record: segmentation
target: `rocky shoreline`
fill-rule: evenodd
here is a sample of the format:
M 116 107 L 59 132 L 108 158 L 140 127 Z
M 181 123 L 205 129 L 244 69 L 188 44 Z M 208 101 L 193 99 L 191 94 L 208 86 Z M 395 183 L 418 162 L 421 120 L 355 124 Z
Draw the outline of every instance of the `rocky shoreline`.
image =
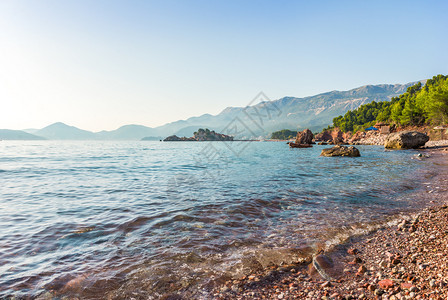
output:
M 423 133 L 429 137 L 430 141 L 437 141 L 444 140 L 445 137 L 440 128 L 433 128 L 429 126 L 409 126 L 405 127 L 394 127 L 392 131 L 382 132 L 379 130 L 375 130 L 359 131 L 353 134 L 352 132 L 342 132 L 338 127 L 331 130 L 325 130 L 322 132 L 315 135 L 316 142 L 321 142 L 333 144 L 338 144 L 342 143 L 356 145 L 384 145 L 387 139 L 390 134 L 408 131 Z
M 384 145 L 385 141 L 386 141 L 387 135 L 376 132 L 371 131 L 366 133 L 357 140 L 356 141 L 352 141 L 352 143 L 359 145 Z
M 238 279 L 228 281 L 213 291 L 213 299 L 391 299 L 448 299 L 448 149 L 444 140 L 426 144 L 429 149 L 422 150 L 423 158 L 429 156 L 438 167 L 438 174 L 426 184 L 426 190 L 421 192 L 421 199 L 431 206 L 420 212 L 401 217 L 365 235 L 350 238 L 346 243 L 336 246 L 325 254 L 334 262 L 332 271 L 333 277 L 325 279 L 310 267 L 311 259 L 304 263 L 289 265 L 275 266 Z

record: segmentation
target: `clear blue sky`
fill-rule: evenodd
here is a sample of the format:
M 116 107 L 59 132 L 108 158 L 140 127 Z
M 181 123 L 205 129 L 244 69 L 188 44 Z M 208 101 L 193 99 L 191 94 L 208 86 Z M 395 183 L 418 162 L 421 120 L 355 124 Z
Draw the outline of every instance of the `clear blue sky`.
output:
M 405 83 L 448 73 L 448 1 L 212 1 L 128 1 L 77 1 L 43 0 L 38 1 L 0 0 L 0 127 L 13 129 L 38 128 L 60 121 L 88 130 L 114 129 L 122 125 L 131 123 L 153 126 L 206 113 L 217 114 L 227 106 L 244 106 L 261 90 L 273 99 L 288 96 L 302 97 L 332 90 L 345 90 L 368 84 L 391 83 Z

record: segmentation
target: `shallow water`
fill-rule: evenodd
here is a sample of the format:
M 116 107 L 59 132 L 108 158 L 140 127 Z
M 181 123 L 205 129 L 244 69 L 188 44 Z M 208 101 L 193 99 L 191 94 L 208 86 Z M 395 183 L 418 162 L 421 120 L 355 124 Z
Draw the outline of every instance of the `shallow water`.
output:
M 297 261 L 316 249 L 339 241 L 337 236 L 363 229 L 392 215 L 425 206 L 412 195 L 422 184 L 430 162 L 413 159 L 415 151 L 385 151 L 379 146 L 359 146 L 362 158 L 332 158 L 318 157 L 323 146 L 304 149 L 291 149 L 283 142 L 111 142 L 1 141 L 0 147 L 0 297 L 11 296 L 35 297 L 41 294 L 87 298 L 117 297 L 156 298 L 166 293 L 191 293 L 207 298 L 207 291 L 214 283 L 272 264 Z

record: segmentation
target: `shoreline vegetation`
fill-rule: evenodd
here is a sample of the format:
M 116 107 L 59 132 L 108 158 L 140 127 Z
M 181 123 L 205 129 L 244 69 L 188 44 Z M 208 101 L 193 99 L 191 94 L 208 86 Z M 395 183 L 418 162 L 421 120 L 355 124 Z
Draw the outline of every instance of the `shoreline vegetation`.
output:
M 448 299 L 448 159 L 448 140 L 442 143 L 428 142 L 427 149 L 420 150 L 424 159 L 431 159 L 438 168 L 436 175 L 426 185 L 425 190 L 419 192 L 420 198 L 428 204 L 423 211 L 399 215 L 371 231 L 361 235 L 349 237 L 345 242 L 336 245 L 322 254 L 317 253 L 304 262 L 288 265 L 275 265 L 242 277 L 228 281 L 213 290 L 213 299 L 387 299 L 391 300 L 404 299 Z M 316 259 L 324 257 L 324 261 L 319 263 Z
M 333 118 L 333 124 L 314 135 L 314 142 L 319 142 L 339 144 L 343 143 L 356 145 L 360 144 L 377 145 L 384 144 L 387 134 L 408 130 L 421 132 L 429 136 L 431 140 L 440 140 L 448 138 L 448 75 L 438 75 L 426 81 L 424 85 L 420 82 L 408 88 L 405 93 L 388 101 L 378 102 L 374 101 L 360 106 L 356 109 L 347 111 L 344 115 Z M 272 133 L 271 139 L 280 140 L 293 140 L 295 131 L 284 129 Z M 296 133 L 298 139 L 300 132 Z

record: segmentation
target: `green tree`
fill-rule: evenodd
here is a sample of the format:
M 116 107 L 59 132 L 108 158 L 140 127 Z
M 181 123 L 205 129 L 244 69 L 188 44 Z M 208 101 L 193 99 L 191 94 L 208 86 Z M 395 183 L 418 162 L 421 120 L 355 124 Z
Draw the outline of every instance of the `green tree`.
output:
M 333 126 L 338 127 L 343 131 L 358 131 L 373 125 L 377 122 L 387 122 L 405 125 L 439 124 L 448 122 L 448 76 L 438 75 L 427 81 L 424 87 L 421 82 L 407 88 L 406 92 L 398 97 L 393 97 L 391 101 L 373 102 L 362 105 L 355 110 L 349 111 L 342 116 L 339 116 L 333 119 Z
M 434 124 L 446 124 L 448 121 L 448 78 L 441 84 L 436 88 L 430 91 L 430 92 L 426 98 L 426 102 L 425 109 L 427 113 L 429 120 Z
M 392 106 L 391 111 L 390 119 L 395 122 L 399 124 L 400 124 L 400 120 L 403 108 L 399 102 L 397 102 Z
M 297 131 L 287 130 L 289 129 L 285 129 L 271 133 L 271 139 L 279 139 L 284 140 L 291 139 L 297 136 Z

